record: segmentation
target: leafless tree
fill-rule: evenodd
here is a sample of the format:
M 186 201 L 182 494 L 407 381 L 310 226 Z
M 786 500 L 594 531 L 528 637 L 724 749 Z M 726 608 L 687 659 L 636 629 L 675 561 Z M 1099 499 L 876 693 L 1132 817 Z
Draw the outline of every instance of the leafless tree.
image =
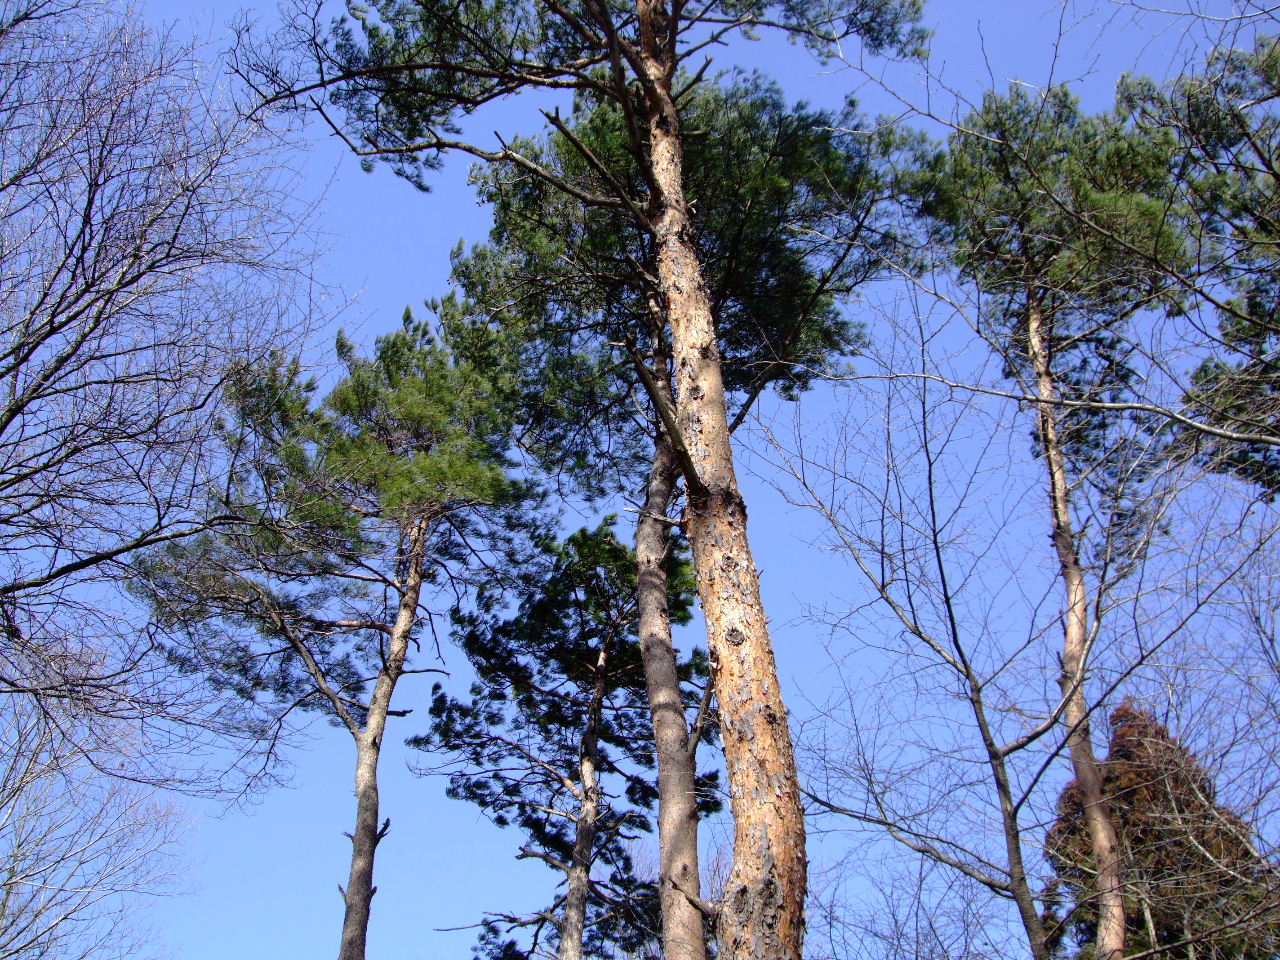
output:
M 992 895 L 941 864 L 900 854 L 879 860 L 880 882 L 863 890 L 852 872 L 840 863 L 814 873 L 815 894 L 808 907 L 812 919 L 808 939 L 809 956 L 816 960 L 944 960 L 976 959 L 1002 955 L 993 946 L 1017 941 L 1017 933 L 993 922 Z
M 81 722 L 84 712 L 145 727 L 231 730 L 233 718 L 158 662 L 144 624 L 129 620 L 114 593 L 121 558 L 142 547 L 186 536 L 214 522 L 203 487 L 219 471 L 211 442 L 225 378 L 293 328 L 289 292 L 305 289 L 301 260 L 290 253 L 297 230 L 283 181 L 269 169 L 271 145 L 258 126 L 240 121 L 200 66 L 194 49 L 149 34 L 125 6 L 91 0 L 3 0 L 0 4 L 0 693 L 32 696 L 64 737 L 74 732 L 92 757 L 95 726 Z M 159 750 L 126 772 L 145 779 L 168 778 Z
M 6 960 L 89 960 L 146 955 L 145 934 L 135 914 L 139 894 L 164 892 L 176 865 L 172 847 L 180 835 L 180 821 L 174 811 L 150 791 L 100 773 L 87 763 L 77 744 L 59 738 L 27 698 L 0 697 L 0 845 L 0 956 Z
M 926 910 L 940 924 L 929 932 L 931 955 L 1050 956 L 1058 920 L 1044 915 L 1043 837 L 1062 783 L 1059 777 L 1074 724 L 1063 723 L 1070 698 L 1086 691 L 1082 710 L 1090 718 L 1124 690 L 1186 711 L 1224 710 L 1213 684 L 1186 685 L 1186 676 L 1202 663 L 1199 636 L 1224 659 L 1243 646 L 1225 634 L 1245 621 L 1235 596 L 1272 550 L 1276 518 L 1259 509 L 1243 486 L 1167 462 L 1131 490 L 1128 504 L 1078 490 L 1074 515 L 1088 536 L 1079 540 L 1092 601 L 1086 605 L 1087 662 L 1080 669 L 1088 684 L 1059 684 L 1062 667 L 1055 654 L 1066 604 L 1060 598 L 1054 553 L 1045 550 L 1044 466 L 1028 442 L 1030 414 L 999 398 L 939 385 L 939 381 L 981 383 L 1004 366 L 962 333 L 914 303 L 913 320 L 898 327 L 860 386 L 850 388 L 848 409 L 827 440 L 815 442 L 801 422 L 782 443 L 779 428 L 766 429 L 779 465 L 792 473 L 792 501 L 816 511 L 832 556 L 846 561 L 867 590 L 849 589 L 847 608 L 818 614 L 833 628 L 832 667 L 841 684 L 801 737 L 817 834 L 856 829 L 861 843 L 849 857 L 856 866 L 873 857 L 879 882 L 893 875 L 914 884 L 920 863 L 882 850 L 885 836 L 932 867 L 919 896 L 947 898 Z M 1250 703 L 1238 715 L 1234 768 L 1257 767 L 1260 706 Z M 860 949 L 882 956 L 903 944 L 881 930 L 859 932 Z M 1023 931 L 983 946 L 961 931 Z M 942 931 L 948 904 L 965 903 L 968 919 Z M 1221 753 L 1232 732 L 1220 727 L 1204 735 Z M 1137 528 L 1116 524 L 1114 511 L 1144 518 Z M 898 916 L 880 905 L 870 912 L 876 923 Z M 850 934 L 844 918 L 828 926 L 836 938 Z
M 1046 625 L 1033 619 L 1006 633 L 998 621 L 1020 590 L 1041 599 L 1047 586 L 1041 569 L 1038 583 L 1006 581 L 1003 590 L 991 573 L 1001 541 L 1030 511 L 1023 487 L 1029 479 L 1014 459 L 1010 473 L 983 488 L 988 458 L 1013 453 L 993 411 L 932 389 L 926 381 L 889 381 L 879 418 L 864 432 L 852 407 L 825 450 L 814 450 L 798 429 L 778 465 L 791 472 L 803 493 L 794 500 L 816 508 L 831 533 L 827 543 L 859 571 L 872 590 L 865 607 L 824 617 L 856 641 L 859 677 L 848 676 L 837 706 L 804 738 L 810 759 L 809 789 L 821 809 L 888 834 L 925 858 L 947 866 L 1016 907 L 1033 957 L 1048 957 L 1036 902 L 1037 882 L 1025 851 L 1025 793 L 1018 775 L 1026 748 L 1044 736 L 1047 724 L 1008 715 L 1007 705 L 1021 703 L 1045 656 L 1037 637 Z M 974 530 L 962 510 L 976 494 L 993 512 L 994 532 Z M 936 693 L 949 705 L 944 716 L 921 717 L 916 706 Z M 1016 483 L 1006 502 L 997 508 L 996 493 Z M 953 713 L 957 703 L 968 716 Z
M 223 468 L 211 455 L 223 384 L 231 372 L 293 334 L 292 292 L 305 289 L 304 259 L 293 254 L 297 224 L 284 182 L 269 167 L 272 146 L 259 127 L 239 121 L 191 48 L 148 33 L 124 5 L 89 0 L 0 0 L 0 737 L 0 958 L 133 956 L 146 946 L 126 921 L 137 891 L 154 892 L 173 867 L 164 854 L 176 836 L 176 819 L 145 784 L 216 791 L 244 784 L 219 772 L 253 752 L 260 730 L 245 711 L 176 671 L 154 643 L 146 620 L 123 593 L 121 561 L 141 547 L 187 536 L 215 522 L 204 487 Z M 205 750 L 227 735 L 248 740 L 214 765 Z

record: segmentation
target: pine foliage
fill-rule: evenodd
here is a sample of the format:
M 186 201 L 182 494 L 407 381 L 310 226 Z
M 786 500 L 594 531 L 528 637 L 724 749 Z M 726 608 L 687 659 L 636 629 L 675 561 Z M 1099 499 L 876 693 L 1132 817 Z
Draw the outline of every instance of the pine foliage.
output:
M 637 954 L 657 943 L 657 892 L 651 880 L 638 875 L 633 844 L 651 833 L 650 811 L 657 800 L 652 739 L 637 633 L 635 554 L 616 540 L 611 517 L 594 529 L 583 529 L 547 549 L 539 569 L 510 600 L 515 609 L 458 617 L 455 633 L 477 676 L 467 699 L 455 699 L 437 685 L 432 702 L 432 729 L 409 742 L 433 757 L 423 765 L 449 776 L 448 796 L 477 804 L 497 826 L 517 828 L 524 836 L 518 857 L 538 859 L 563 876 L 569 873 L 580 836 L 589 839 L 590 890 L 584 950 L 587 956 L 612 957 L 617 949 Z M 528 918 L 498 911 L 486 920 L 476 951 L 491 959 L 539 956 L 558 941 L 564 896 Z M 676 555 L 669 567 L 671 617 L 677 625 L 690 619 L 694 584 L 688 562 Z M 692 710 L 708 678 L 705 655 L 697 653 L 680 664 Z M 704 812 L 717 810 L 715 771 L 702 777 Z M 702 739 L 712 738 L 715 725 L 703 723 Z

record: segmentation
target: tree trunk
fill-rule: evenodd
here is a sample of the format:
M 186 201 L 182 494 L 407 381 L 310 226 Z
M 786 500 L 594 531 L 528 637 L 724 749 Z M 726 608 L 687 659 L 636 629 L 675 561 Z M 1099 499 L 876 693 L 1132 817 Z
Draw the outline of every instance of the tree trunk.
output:
M 1027 938 L 1033 960 L 1050 960 L 1048 941 L 1042 919 L 1036 908 L 1035 896 L 1029 881 L 1023 856 L 1022 835 L 1018 817 L 1018 810 L 1008 772 L 1007 757 L 995 739 L 986 712 L 983 685 L 970 667 L 967 655 L 961 651 L 963 666 L 971 709 L 977 722 L 998 797 L 1009 872 L 1009 893 L 1014 901 Z
M 594 858 L 594 849 L 601 810 L 601 790 L 598 777 L 598 727 L 605 690 L 609 648 L 607 643 L 599 653 L 596 666 L 596 678 L 580 748 L 579 763 L 580 804 L 575 827 L 575 839 L 568 871 L 564 911 L 559 930 L 558 960 L 582 960 L 587 904 L 591 886 L 590 873 Z
M 1029 292 L 1027 322 L 1028 352 L 1035 373 L 1038 398 L 1046 402 L 1039 404 L 1038 430 L 1049 475 L 1053 541 L 1067 598 L 1060 686 L 1065 703 L 1064 719 L 1068 729 L 1067 743 L 1096 867 L 1095 896 L 1098 917 L 1095 951 L 1096 960 L 1121 960 L 1125 943 L 1125 916 L 1119 840 L 1103 788 L 1100 766 L 1094 754 L 1084 682 L 1088 664 L 1089 641 L 1087 588 L 1075 541 L 1067 482 L 1067 470 L 1056 421 L 1057 388 L 1052 372 L 1043 314 L 1033 292 Z
M 706 960 L 703 914 L 686 895 L 701 898 L 698 844 L 698 818 L 695 787 L 696 763 L 685 714 L 670 623 L 665 562 L 669 541 L 664 519 L 673 495 L 676 471 L 670 438 L 659 428 L 646 496 L 636 531 L 638 578 L 637 598 L 641 654 L 654 733 L 658 776 L 659 878 L 664 960 Z M 664 369 L 659 384 L 667 380 Z
M 1033 960 L 1050 960 L 1048 943 L 1024 863 L 1018 805 L 1015 799 L 1008 771 L 1007 754 L 996 740 L 987 715 L 984 683 L 972 666 L 969 654 L 961 640 L 940 532 L 943 527 L 938 512 L 935 460 L 929 430 L 924 429 L 924 441 L 926 454 L 929 524 L 937 578 L 946 606 L 948 627 L 955 652 L 955 658 L 968 689 L 967 698 L 978 728 L 999 801 L 1002 829 L 1008 862 L 1009 892 L 1016 905 L 1026 935 Z M 929 411 L 922 398 L 921 423 L 926 424 Z
M 1033 960 L 1050 960 L 1048 941 L 1041 916 L 1036 909 L 1035 895 L 1030 885 L 1023 856 L 1021 827 L 1018 822 L 1018 811 L 1009 780 L 1005 758 L 991 736 L 983 708 L 976 710 L 998 794 L 1006 850 L 1009 866 L 1009 888 L 1026 935 Z
M 650 171 L 654 188 L 650 216 L 655 234 L 659 283 L 670 325 L 675 365 L 679 438 L 687 455 L 688 524 L 719 707 L 735 833 L 733 862 L 721 908 L 719 936 L 722 960 L 800 960 L 806 883 L 805 832 L 793 750 L 746 528 L 746 512 L 734 472 L 716 334 L 683 190 L 683 157 L 679 117 L 671 92 L 675 59 L 668 14 L 656 0 L 639 0 L 642 75 L 650 146 Z
M 416 522 L 410 534 L 406 576 L 395 621 L 392 627 L 385 657 L 368 704 L 365 726 L 356 736 L 357 756 L 355 783 L 357 810 L 355 827 L 351 835 L 352 855 L 348 884 L 343 893 L 346 907 L 341 937 L 339 960 L 364 960 L 372 899 L 376 889 L 372 883 L 376 849 L 388 830 L 389 821 L 379 826 L 378 765 L 392 694 L 403 672 L 413 628 L 416 620 L 422 582 L 426 534 L 426 522 Z
M 355 781 L 357 811 L 355 827 L 351 835 L 352 851 L 349 879 L 344 894 L 346 907 L 344 915 L 339 960 L 364 960 L 372 897 L 374 893 L 373 872 L 376 849 L 385 832 L 379 828 L 379 796 L 377 772 L 381 744 L 366 733 L 356 742 L 358 752 Z

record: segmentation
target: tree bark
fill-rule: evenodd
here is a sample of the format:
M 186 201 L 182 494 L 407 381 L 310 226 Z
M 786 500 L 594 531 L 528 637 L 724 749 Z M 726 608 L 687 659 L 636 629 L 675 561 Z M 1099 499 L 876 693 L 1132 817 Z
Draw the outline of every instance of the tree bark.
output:
M 572 856 L 567 873 L 567 885 L 563 917 L 560 923 L 558 960 L 582 960 L 587 903 L 591 887 L 590 871 L 594 860 L 594 849 L 601 810 L 601 792 L 598 773 L 598 728 L 605 691 L 609 652 L 608 643 L 599 652 L 596 665 L 596 677 L 591 701 L 588 707 L 586 727 L 581 742 L 578 766 L 580 797 Z
M 659 878 L 664 960 L 706 960 L 706 948 L 702 912 L 686 895 L 701 898 L 698 841 L 698 816 L 696 800 L 696 760 L 684 709 L 669 616 L 666 559 L 669 537 L 664 518 L 674 492 L 676 469 L 670 439 L 660 427 L 655 442 L 653 465 L 636 534 L 638 578 L 637 593 L 640 646 L 655 741 L 658 780 Z M 667 382 L 664 369 L 658 383 Z
M 1021 829 L 1018 820 L 1018 809 L 1009 780 L 1006 758 L 995 742 L 987 720 L 980 684 L 970 678 L 970 694 L 979 726 L 998 795 L 1006 851 L 1009 867 L 1009 888 L 1026 935 L 1033 960 L 1050 960 L 1050 953 L 1044 924 L 1036 908 L 1035 895 L 1030 885 L 1023 856 Z
M 1052 537 L 1067 598 L 1060 686 L 1064 700 L 1064 718 L 1068 732 L 1067 744 L 1096 867 L 1095 896 L 1098 917 L 1095 950 L 1096 960 L 1121 960 L 1125 944 L 1125 915 L 1120 844 L 1103 787 L 1101 771 L 1093 750 L 1089 709 L 1084 690 L 1089 651 L 1088 596 L 1084 570 L 1079 560 L 1070 509 L 1066 464 L 1056 420 L 1057 389 L 1052 370 L 1044 317 L 1034 291 L 1029 291 L 1027 314 L 1028 353 L 1032 363 L 1039 398 L 1038 429 L 1048 472 L 1052 525 Z
M 747 537 L 745 505 L 734 472 L 716 334 L 683 189 L 683 144 L 672 88 L 676 60 L 669 13 L 655 0 L 639 0 L 640 50 L 653 194 L 650 215 L 655 237 L 659 283 L 671 331 L 676 384 L 678 439 L 687 453 L 688 524 L 719 706 L 735 832 L 733 862 L 721 907 L 719 936 L 722 960 L 800 960 L 806 884 L 805 833 L 794 755 L 755 567 Z
M 357 810 L 355 827 L 351 835 L 352 853 L 348 884 L 344 891 L 345 908 L 339 960 L 364 960 L 372 897 L 374 893 L 373 872 L 376 849 L 385 833 L 379 826 L 379 796 L 377 773 L 381 744 L 366 733 L 357 740 L 357 761 L 355 779 Z
M 376 851 L 389 826 L 389 821 L 379 826 L 378 765 L 393 691 L 403 673 L 413 627 L 416 621 L 423 578 L 423 564 L 426 540 L 426 523 L 419 521 L 411 529 L 406 565 L 407 571 L 395 620 L 390 633 L 386 654 L 367 707 L 366 720 L 362 730 L 353 732 L 357 748 L 355 783 L 357 810 L 355 827 L 351 835 L 352 854 L 348 884 L 343 892 L 345 906 L 339 960 L 364 960 L 372 899 L 376 889 L 372 883 Z

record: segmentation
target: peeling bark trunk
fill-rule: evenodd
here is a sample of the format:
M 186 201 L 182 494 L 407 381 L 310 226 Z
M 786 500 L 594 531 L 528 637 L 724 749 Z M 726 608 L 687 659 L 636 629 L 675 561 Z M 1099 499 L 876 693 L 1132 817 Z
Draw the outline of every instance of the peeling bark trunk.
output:
M 1058 431 L 1054 402 L 1058 399 L 1041 308 L 1033 293 L 1029 291 L 1027 322 L 1028 352 L 1034 370 L 1038 397 L 1046 402 L 1039 405 L 1038 428 L 1049 476 L 1053 542 L 1067 598 L 1060 686 L 1065 703 L 1064 720 L 1068 729 L 1068 750 L 1078 788 L 1096 869 L 1095 898 L 1098 916 L 1095 955 L 1098 960 L 1120 960 L 1125 951 L 1125 915 L 1120 844 L 1103 787 L 1100 766 L 1094 754 L 1084 682 L 1088 664 L 1088 597 L 1084 571 L 1078 556 L 1070 511 L 1066 464 Z
M 659 878 L 664 960 L 706 960 L 706 948 L 702 913 L 685 894 L 700 898 L 695 755 L 685 714 L 669 617 L 666 561 L 668 534 L 663 521 L 674 492 L 676 468 L 669 438 L 660 429 L 655 444 L 653 464 L 642 512 L 636 531 L 638 621 L 641 654 L 654 733 L 658 776 Z M 666 381 L 665 370 L 659 383 Z
M 646 119 L 650 140 L 650 171 L 654 187 L 650 215 L 654 229 L 659 283 L 670 326 L 675 370 L 678 426 L 695 475 L 688 478 L 688 525 L 718 699 L 735 831 L 733 862 L 721 908 L 719 935 L 722 960 L 800 960 L 806 884 L 805 832 L 793 750 L 746 527 L 746 510 L 734 473 L 716 334 L 683 189 L 683 150 L 678 113 L 671 92 L 676 57 L 668 16 L 656 0 L 642 0 L 638 3 Z
M 364 960 L 372 899 L 376 889 L 373 884 L 374 863 L 377 847 L 387 832 L 389 821 L 379 826 L 378 766 L 391 700 L 396 685 L 403 673 L 412 631 L 416 619 L 423 577 L 423 563 L 426 539 L 426 524 L 419 521 L 410 532 L 406 577 L 382 668 L 378 673 L 363 729 L 354 733 L 357 749 L 355 784 L 357 811 L 355 827 L 351 835 L 352 855 L 348 884 L 343 892 L 345 906 L 339 960 Z
M 598 777 L 598 728 L 605 691 L 609 652 L 607 644 L 599 653 L 596 665 L 596 677 L 579 755 L 580 804 L 575 826 L 575 835 L 572 858 L 567 871 L 567 885 L 563 916 L 559 926 L 559 941 L 558 960 L 582 960 L 587 904 L 591 886 L 590 873 L 594 857 L 594 848 L 601 811 L 601 790 Z

